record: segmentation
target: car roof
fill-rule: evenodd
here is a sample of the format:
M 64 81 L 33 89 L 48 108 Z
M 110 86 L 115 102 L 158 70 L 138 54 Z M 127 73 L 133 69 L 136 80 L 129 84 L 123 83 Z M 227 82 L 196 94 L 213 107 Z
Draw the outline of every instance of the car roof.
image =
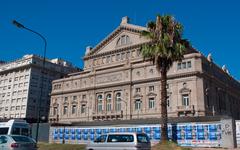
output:
M 107 135 L 127 135 L 125 134 L 133 135 L 142 134 L 146 134 L 144 133 L 130 132 L 116 132 L 112 133 L 107 133 Z

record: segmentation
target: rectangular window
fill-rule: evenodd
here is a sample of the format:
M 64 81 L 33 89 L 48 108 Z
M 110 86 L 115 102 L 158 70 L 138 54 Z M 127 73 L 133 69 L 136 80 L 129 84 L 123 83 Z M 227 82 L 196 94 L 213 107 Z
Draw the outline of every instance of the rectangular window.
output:
M 191 61 L 188 61 L 187 64 L 187 68 L 191 68 Z
M 59 108 L 55 107 L 53 109 L 53 115 L 57 115 L 58 109 Z
M 26 97 L 23 97 L 22 100 L 22 102 L 26 102 Z
M 86 106 L 87 105 L 83 104 L 81 106 L 81 112 L 82 114 L 86 112 Z
M 16 106 L 16 110 L 20 110 L 20 106 Z
M 24 85 L 25 88 L 28 84 L 28 82 L 25 82 Z
M 149 92 L 153 92 L 154 90 L 154 86 L 149 86 Z
M 186 69 L 186 62 L 183 62 L 182 64 L 182 68 L 185 69 Z
M 138 99 L 136 100 L 135 101 L 135 110 L 140 110 L 141 108 L 141 101 L 142 100 Z
M 129 134 L 121 134 L 123 135 L 118 134 L 116 135 L 109 135 L 107 141 L 108 142 L 115 142 L 113 143 L 118 142 L 133 142 L 134 140 L 134 136 Z
M 86 95 L 82 95 L 82 100 L 86 100 Z
M 120 59 L 120 54 L 117 54 L 116 57 L 116 61 L 119 61 Z
M 23 78 L 23 76 L 20 76 L 19 78 L 20 82 Z
M 130 52 L 127 52 L 126 55 L 126 59 L 129 59 L 130 55 Z
M 18 93 L 18 95 L 22 94 L 22 90 L 19 90 Z
M 68 110 L 67 106 L 64 106 L 63 111 L 63 115 L 66 115 L 68 111 Z
M 177 69 L 180 70 L 181 68 L 181 63 L 178 63 L 177 65 Z
M 17 93 L 17 91 L 13 91 L 13 94 L 11 95 L 15 96 Z
M 68 97 L 65 97 L 64 100 L 65 104 L 68 100 Z
M 11 103 L 15 103 L 16 101 L 16 99 L 12 99 L 11 102 Z
M 11 109 L 9 110 L 14 111 L 15 110 L 15 106 L 11 106 Z
M 102 103 L 98 103 L 98 112 L 102 112 Z
M 23 83 L 19 83 L 19 87 L 22 87 L 23 85 Z
M 107 111 L 111 111 L 111 103 L 107 103 Z
M 121 102 L 117 102 L 115 106 L 116 106 L 116 111 L 121 111 Z
M 77 96 L 73 96 L 73 100 L 76 101 L 77 100 Z
M 25 104 L 24 106 L 23 104 L 21 107 L 21 110 L 25 110 L 26 108 Z
M 75 105 L 73 105 L 72 108 L 72 114 L 76 114 L 77 110 L 77 106 Z
M 153 98 L 149 98 L 149 109 L 151 109 L 155 108 L 155 99 Z
M 125 53 L 121 53 L 121 60 L 124 60 L 126 56 L 125 57 Z
M 12 133 L 12 134 L 19 135 L 20 135 L 20 128 L 15 128 L 17 127 L 13 128 Z
M 135 89 L 136 93 L 141 92 L 141 89 L 139 88 L 137 88 Z
M 29 77 L 29 75 L 25 75 L 25 79 L 28 79 Z
M 183 106 L 189 106 L 189 95 L 188 94 L 184 94 L 183 96 L 182 94 L 182 102 Z
M 138 134 L 137 137 L 137 141 L 140 143 L 149 143 L 150 141 L 148 137 L 149 136 L 147 136 L 143 134 Z
M 26 88 L 24 91 L 23 89 L 23 94 L 26 94 L 27 92 Z

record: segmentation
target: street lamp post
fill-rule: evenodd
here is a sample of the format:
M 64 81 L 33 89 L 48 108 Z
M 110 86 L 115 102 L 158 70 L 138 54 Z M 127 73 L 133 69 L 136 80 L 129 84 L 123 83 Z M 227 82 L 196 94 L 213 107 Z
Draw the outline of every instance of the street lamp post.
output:
M 43 61 L 41 72 L 41 80 L 40 95 L 37 108 L 37 122 L 36 137 L 36 142 L 38 142 L 39 124 L 40 122 L 40 110 L 42 97 L 43 89 L 43 85 L 44 71 L 46 59 L 46 53 L 47 43 L 46 38 L 39 33 L 31 29 L 26 27 L 20 23 L 15 20 L 12 21 L 12 22 L 16 27 L 27 30 L 39 36 L 44 42 L 44 46 Z

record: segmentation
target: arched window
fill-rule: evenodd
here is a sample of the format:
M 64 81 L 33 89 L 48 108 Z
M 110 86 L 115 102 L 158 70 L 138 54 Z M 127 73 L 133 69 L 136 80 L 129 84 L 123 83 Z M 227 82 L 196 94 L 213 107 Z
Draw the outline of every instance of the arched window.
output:
M 102 95 L 98 95 L 97 100 L 97 106 L 98 104 L 97 111 L 100 112 L 104 109 L 102 108 L 103 106 L 103 99 Z
M 111 111 L 111 103 L 112 99 L 111 94 L 108 94 L 106 97 L 107 105 L 107 109 L 106 107 L 107 111 Z
M 116 111 L 121 111 L 121 93 L 117 93 L 116 96 L 115 107 Z
M 116 46 L 120 46 L 130 44 L 130 39 L 128 35 L 122 35 L 118 40 Z

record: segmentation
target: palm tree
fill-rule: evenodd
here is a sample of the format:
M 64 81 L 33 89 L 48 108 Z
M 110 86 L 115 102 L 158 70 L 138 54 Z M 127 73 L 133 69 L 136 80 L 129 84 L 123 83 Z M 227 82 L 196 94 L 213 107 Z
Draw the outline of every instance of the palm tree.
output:
M 167 111 L 167 91 L 166 87 L 167 83 L 167 73 L 174 61 L 180 61 L 183 59 L 186 48 L 190 47 L 189 43 L 186 39 L 182 39 L 183 26 L 172 17 L 173 16 L 167 15 L 162 16 L 158 15 L 155 22 L 151 21 L 147 23 L 147 30 L 141 31 L 141 36 L 148 38 L 150 42 L 143 44 L 141 48 L 141 52 L 144 60 L 151 61 L 155 64 L 157 69 L 161 75 L 161 88 L 160 86 L 161 96 L 160 100 L 161 104 L 161 116 L 162 120 L 161 127 L 161 137 L 162 141 L 168 141 L 168 131 L 167 124 L 168 120 Z

